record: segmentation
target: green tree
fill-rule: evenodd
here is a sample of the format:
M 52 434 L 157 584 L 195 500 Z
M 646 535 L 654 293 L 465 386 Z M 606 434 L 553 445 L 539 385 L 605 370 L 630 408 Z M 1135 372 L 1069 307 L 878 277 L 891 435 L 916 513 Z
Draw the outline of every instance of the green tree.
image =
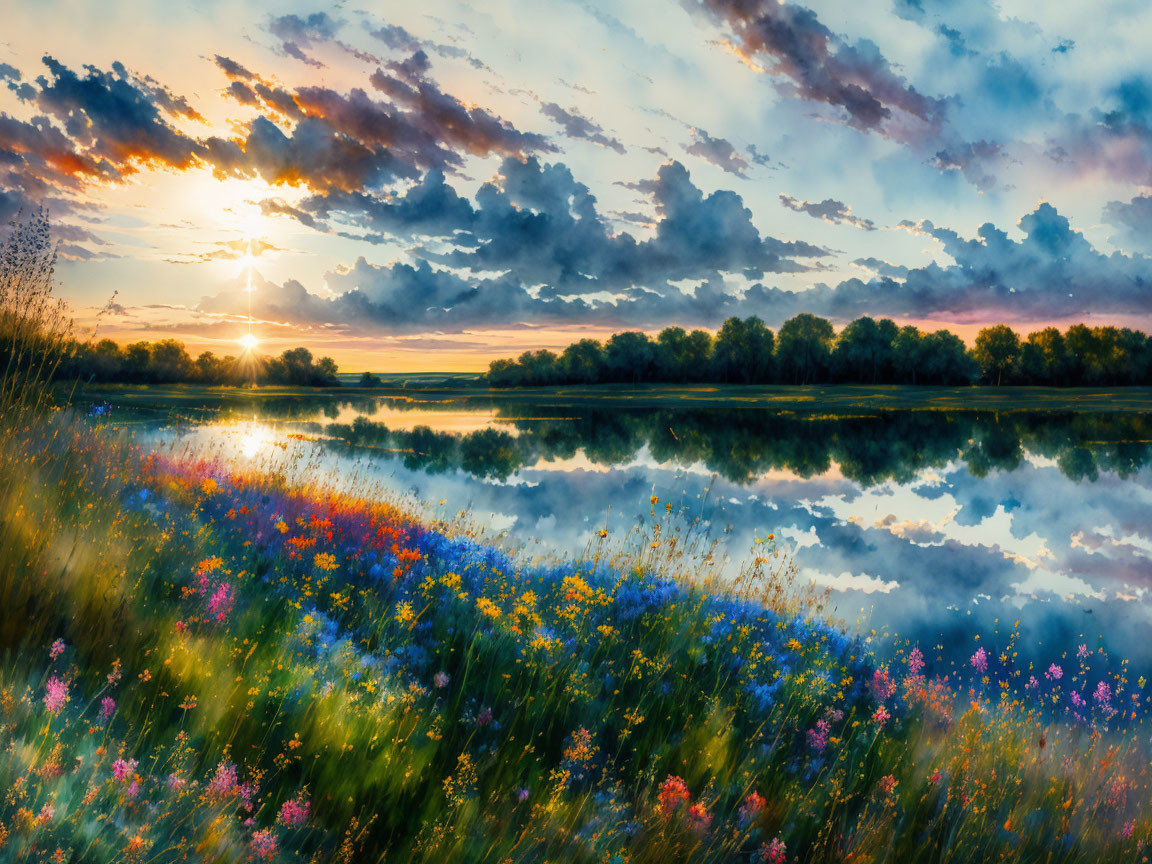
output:
M 1049 327 L 1042 330 L 1030 333 L 1021 348 L 1020 359 L 1020 369 L 1023 379 L 1030 384 L 1058 385 L 1067 383 L 1070 370 L 1069 356 L 1064 337 L 1056 327 Z
M 586 338 L 570 345 L 562 352 L 558 361 L 558 375 L 564 383 L 589 384 L 598 383 L 605 378 L 605 354 L 603 345 L 597 340 Z
M 833 373 L 837 379 L 857 383 L 876 383 L 890 381 L 892 373 L 893 344 L 899 332 L 897 325 L 889 319 L 878 321 L 866 316 L 855 320 L 846 326 L 837 337 L 832 359 Z
M 638 331 L 627 331 L 612 335 L 605 346 L 605 363 L 609 380 L 635 383 L 651 379 L 655 358 L 655 347 L 651 339 L 645 333 Z
M 781 327 L 776 346 L 776 363 L 782 380 L 800 384 L 817 383 L 827 379 L 835 330 L 831 323 L 826 319 L 807 313 L 802 313 L 790 319 Z
M 1010 327 L 1001 324 L 982 329 L 976 337 L 974 356 L 985 378 L 994 381 L 998 387 L 1006 374 L 1010 376 L 1020 356 L 1020 339 Z

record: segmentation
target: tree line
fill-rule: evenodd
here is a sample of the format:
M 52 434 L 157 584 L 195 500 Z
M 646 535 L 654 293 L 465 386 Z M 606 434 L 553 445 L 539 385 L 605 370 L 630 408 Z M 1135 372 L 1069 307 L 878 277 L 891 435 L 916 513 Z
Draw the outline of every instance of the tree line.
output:
M 639 330 L 617 333 L 604 342 L 587 338 L 571 344 L 559 354 L 547 350 L 527 351 L 518 358 L 492 361 L 485 380 L 496 388 L 580 384 L 660 382 L 682 383 L 793 384 L 824 384 L 828 383 L 928 385 L 1013 384 L 1060 386 L 1152 385 L 1152 340 L 1143 332 L 1109 326 L 1072 325 L 1064 333 L 1052 326 L 1021 337 L 1005 324 L 981 329 L 971 350 L 950 330 L 927 332 L 886 319 L 858 318 L 837 333 L 831 321 L 805 312 L 787 321 L 776 334 L 757 317 L 727 319 L 716 334 L 700 329 L 666 328 L 654 339 Z
M 835 464 L 843 476 L 866 487 L 891 480 L 907 483 L 927 468 L 941 468 L 960 458 L 973 475 L 982 477 L 993 471 L 1011 471 L 1025 464 L 1028 452 L 1048 458 L 1070 479 L 1092 481 L 1105 471 L 1127 478 L 1152 463 L 1152 417 L 1137 413 L 888 411 L 855 416 L 798 415 L 743 409 L 630 409 L 626 411 L 551 406 L 545 419 L 535 407 L 503 406 L 498 415 L 512 424 L 516 432 L 490 428 L 464 434 L 436 431 L 422 425 L 410 430 L 389 428 L 383 423 L 359 416 L 351 423 L 316 424 L 314 431 L 343 445 L 390 453 L 411 469 L 433 474 L 462 470 L 474 476 L 504 480 L 535 464 L 584 456 L 594 464 L 612 466 L 632 463 L 644 449 L 659 463 L 701 464 L 734 483 L 748 483 L 772 470 L 788 470 L 804 477 L 820 476 Z
M 286 350 L 278 357 L 249 355 L 220 357 L 207 350 L 193 359 L 179 340 L 166 339 L 153 342 L 139 341 L 122 347 L 110 338 L 93 343 L 71 343 L 55 373 L 57 378 L 87 382 L 152 384 L 191 383 L 210 385 L 239 386 L 250 384 L 304 386 L 338 386 L 337 365 L 329 356 L 314 360 L 311 352 L 303 347 Z

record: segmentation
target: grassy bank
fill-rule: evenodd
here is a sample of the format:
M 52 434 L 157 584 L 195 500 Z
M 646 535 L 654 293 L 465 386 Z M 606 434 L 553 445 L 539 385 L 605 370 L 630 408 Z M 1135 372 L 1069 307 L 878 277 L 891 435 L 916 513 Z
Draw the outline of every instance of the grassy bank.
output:
M 1136 387 L 1112 388 L 843 386 L 646 385 L 633 386 L 611 384 L 582 387 L 547 387 L 496 389 L 419 384 L 415 386 L 366 388 L 347 386 L 335 388 L 271 387 L 244 389 L 190 385 L 88 385 L 79 394 L 88 401 L 112 400 L 124 408 L 183 410 L 206 408 L 219 410 L 240 409 L 281 401 L 309 402 L 320 405 L 369 398 L 408 400 L 429 409 L 439 406 L 488 408 L 524 404 L 594 408 L 689 408 L 732 407 L 818 413 L 852 411 L 876 412 L 917 410 L 978 411 L 1069 411 L 1152 412 L 1152 389 Z
M 588 561 L 528 564 L 449 526 L 422 524 L 393 505 L 286 485 L 275 476 L 168 453 L 155 453 L 61 416 L 9 433 L 0 458 L 0 772 L 0 856 L 26 861 L 771 861 L 1139 861 L 1151 832 L 1143 681 L 1105 670 L 1087 645 L 1043 670 L 1017 666 L 1013 644 L 973 644 L 973 661 L 962 669 L 939 668 L 930 645 L 879 651 L 827 621 L 784 582 L 785 565 L 771 537 L 759 544 L 738 587 L 696 581 L 661 501 L 653 499 L 649 541 L 626 557 L 611 554 L 613 537 L 592 537 Z

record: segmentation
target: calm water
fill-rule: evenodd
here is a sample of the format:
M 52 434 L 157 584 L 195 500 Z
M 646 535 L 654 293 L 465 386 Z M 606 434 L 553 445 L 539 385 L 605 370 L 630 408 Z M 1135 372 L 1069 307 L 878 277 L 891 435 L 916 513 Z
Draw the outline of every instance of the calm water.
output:
M 794 413 L 759 408 L 575 406 L 543 402 L 502 405 L 486 400 L 427 401 L 381 398 L 353 401 L 269 400 L 226 421 L 211 412 L 177 413 L 162 406 L 117 408 L 114 421 L 131 420 L 133 434 L 253 460 L 274 460 L 349 486 L 369 481 L 431 504 L 433 512 L 447 516 L 469 507 L 475 522 L 527 554 L 579 554 L 603 526 L 617 538 L 651 522 L 651 495 L 673 505 L 672 520 L 704 532 L 718 544 L 713 558 L 734 573 L 757 539 L 773 531 L 807 578 L 832 589 L 836 612 L 843 618 L 967 657 L 975 631 L 1004 633 L 1020 621 L 1022 653 L 1049 660 L 1081 641 L 1103 646 L 1145 668 L 1152 664 L 1149 586 L 1152 564 L 1152 413 L 859 411 L 843 414 Z

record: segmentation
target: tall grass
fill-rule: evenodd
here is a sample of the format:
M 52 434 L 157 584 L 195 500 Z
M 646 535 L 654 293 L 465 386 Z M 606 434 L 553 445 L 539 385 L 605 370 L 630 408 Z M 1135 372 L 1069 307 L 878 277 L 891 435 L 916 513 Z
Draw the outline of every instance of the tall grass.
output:
M 0 415 L 10 422 L 15 417 L 44 408 L 49 398 L 51 381 L 62 359 L 73 326 L 64 302 L 53 294 L 57 249 L 52 239 L 47 211 L 39 210 L 25 218 L 15 217 L 9 226 L 0 254 Z

